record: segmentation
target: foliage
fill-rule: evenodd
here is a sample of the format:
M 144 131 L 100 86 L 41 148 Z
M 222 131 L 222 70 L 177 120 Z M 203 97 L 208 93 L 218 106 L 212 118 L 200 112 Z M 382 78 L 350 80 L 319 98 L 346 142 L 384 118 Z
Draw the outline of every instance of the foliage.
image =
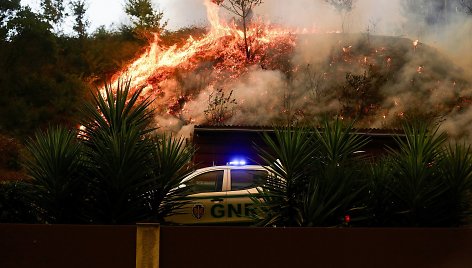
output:
M 326 119 L 322 122 L 322 129 L 315 129 L 315 139 L 319 146 L 318 156 L 312 164 L 315 168 L 308 185 L 309 191 L 305 197 L 306 225 L 311 226 L 330 226 L 343 224 L 344 218 L 347 214 L 354 221 L 364 208 L 360 204 L 359 196 L 365 186 L 361 165 L 363 162 L 363 156 L 357 153 L 370 141 L 365 137 L 355 134 L 353 127 L 354 122 L 346 124 L 338 118 L 335 121 L 331 122 Z
M 408 123 L 404 123 L 405 139 L 396 138 L 400 148 L 398 151 L 393 151 L 395 187 L 393 192 L 398 201 L 398 213 L 402 215 L 402 220 L 406 225 L 413 226 L 420 226 L 435 225 L 441 220 L 437 216 L 442 214 L 436 210 L 437 206 L 438 197 L 444 193 L 444 189 L 442 181 L 437 170 L 437 164 L 441 159 L 441 150 L 447 138 L 446 133 L 438 133 L 438 128 L 430 133 L 428 123 L 418 122 L 414 124 Z
M 192 170 L 192 166 L 191 162 L 194 152 L 194 147 L 187 145 L 185 140 L 181 138 L 178 139 L 164 134 L 165 135 L 154 137 L 152 145 L 152 157 L 151 161 L 152 177 L 152 181 L 149 190 L 149 204 L 151 219 L 163 222 L 165 217 L 178 213 L 180 213 L 180 209 L 188 202 L 181 198 L 188 193 L 188 188 L 182 186 L 182 181 Z
M 36 133 L 35 139 L 28 142 L 27 147 L 29 155 L 25 162 L 27 172 L 32 179 L 32 190 L 29 199 L 36 205 L 40 219 L 44 222 L 49 223 L 70 223 L 77 222 L 79 216 L 80 202 L 82 192 L 81 188 L 83 177 L 82 173 L 84 166 L 81 157 L 81 146 L 76 140 L 77 133 L 61 127 L 50 128 L 44 132 L 40 131 Z
M 0 43 L 4 41 L 6 39 L 8 32 L 9 34 L 9 29 L 7 26 L 9 21 L 13 18 L 15 14 L 20 8 L 20 0 L 6 0 L 0 2 Z
M 8 22 L 9 35 L 0 48 L 0 87 L 2 91 L 2 98 L 0 102 L 0 126 L 3 130 L 21 137 L 32 134 L 37 128 L 41 128 L 51 124 L 71 124 L 73 120 L 73 115 L 78 102 L 84 94 L 84 90 L 87 86 L 79 75 L 68 72 L 69 68 L 65 67 L 67 61 L 62 58 L 57 37 L 50 30 L 50 24 L 46 23 L 36 14 L 25 8 L 20 8 Z
M 263 133 L 263 139 L 269 149 L 257 147 L 259 155 L 271 175 L 259 191 L 259 195 L 253 199 L 256 203 L 256 207 L 255 212 L 257 217 L 261 219 L 259 224 L 265 226 L 300 226 L 304 224 L 302 196 L 305 192 L 311 165 L 315 152 L 313 146 L 312 134 L 305 129 L 297 129 L 288 128 L 284 129 L 275 129 L 273 138 L 266 132 Z
M 125 4 L 125 13 L 130 17 L 134 27 L 136 33 L 141 36 L 145 36 L 151 32 L 155 32 L 159 33 L 163 31 L 167 24 L 167 20 L 163 22 L 163 12 L 158 11 L 154 9 L 150 0 L 127 0 Z
M 449 144 L 442 152 L 441 161 L 438 166 L 440 170 L 440 176 L 444 183 L 445 191 L 439 203 L 443 206 L 442 213 L 443 211 L 441 225 L 446 226 L 456 226 L 466 224 L 472 213 L 471 195 L 472 187 L 472 153 L 470 145 L 468 146 L 462 143 L 457 143 L 453 145 Z
M 234 106 L 238 104 L 235 99 L 231 97 L 233 92 L 231 90 L 227 97 L 221 88 L 216 91 L 209 94 L 208 102 L 208 106 L 204 113 L 206 118 L 211 125 L 223 125 L 225 121 L 232 117 L 234 112 Z
M 446 134 L 438 131 L 438 127 L 433 127 L 427 122 L 416 121 L 404 123 L 405 136 L 396 137 L 400 149 L 396 150 L 391 149 L 391 156 L 373 164 L 369 173 L 368 195 L 369 199 L 367 203 L 371 214 L 368 225 L 379 226 L 414 226 L 423 227 L 440 226 L 447 227 L 463 225 L 470 219 L 471 209 L 470 197 L 471 185 L 472 157 L 470 153 L 470 147 L 459 143 L 446 145 Z
M 64 19 L 66 15 L 65 9 L 64 2 L 63 0 L 41 0 L 40 4 L 42 9 L 42 14 L 45 19 L 50 23 L 52 24 L 59 25 Z
M 354 209 L 359 195 L 363 188 L 360 182 L 360 169 L 356 165 L 358 158 L 353 154 L 368 142 L 360 136 L 352 134 L 352 124 L 344 126 L 340 120 L 330 123 L 325 119 L 323 130 L 289 129 L 275 130 L 275 140 L 266 133 L 263 137 L 265 142 L 270 149 L 268 150 L 258 147 L 259 154 L 271 175 L 267 181 L 259 190 L 259 195 L 253 198 L 257 205 L 255 211 L 256 217 L 263 219 L 258 223 L 265 226 L 275 225 L 280 226 L 333 226 L 343 224 L 344 216 Z
M 87 28 L 90 24 L 90 23 L 86 18 L 86 4 L 85 0 L 77 0 L 75 1 L 71 1 L 70 4 L 74 18 L 74 22 L 73 29 L 77 34 L 77 36 L 81 39 L 85 38 L 87 35 Z
M 36 223 L 37 219 L 35 215 L 35 209 L 32 205 L 31 201 L 27 197 L 31 192 L 31 186 L 29 183 L 21 181 L 0 181 L 0 223 Z
M 394 197 L 392 189 L 393 189 L 395 181 L 393 175 L 394 170 L 393 167 L 393 160 L 391 156 L 381 157 L 378 161 L 371 162 L 366 168 L 366 190 L 363 194 L 366 196 L 364 201 L 367 208 L 367 214 L 365 219 L 362 223 L 368 226 L 395 226 L 395 213 L 396 201 Z
M 149 173 L 149 157 L 152 147 L 149 140 L 144 137 L 153 130 L 150 126 L 153 114 L 148 109 L 150 102 L 149 98 L 139 103 L 140 89 L 130 93 L 130 81 L 118 81 L 115 89 L 108 83 L 105 87 L 105 95 L 97 94 L 91 103 L 85 104 L 81 123 L 84 127 L 82 135 L 82 142 L 86 148 L 85 155 L 88 167 L 88 178 L 92 189 L 93 203 L 97 213 L 91 217 L 97 222 L 115 224 L 122 223 L 130 223 L 145 219 L 146 215 L 144 204 L 146 198 L 147 186 L 150 182 Z

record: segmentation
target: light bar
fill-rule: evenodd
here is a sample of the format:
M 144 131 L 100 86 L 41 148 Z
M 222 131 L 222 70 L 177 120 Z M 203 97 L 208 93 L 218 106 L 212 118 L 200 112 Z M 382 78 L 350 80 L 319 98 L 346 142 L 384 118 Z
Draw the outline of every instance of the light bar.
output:
M 237 166 L 239 166 L 246 165 L 246 161 L 244 160 L 233 160 L 229 162 L 228 165 Z

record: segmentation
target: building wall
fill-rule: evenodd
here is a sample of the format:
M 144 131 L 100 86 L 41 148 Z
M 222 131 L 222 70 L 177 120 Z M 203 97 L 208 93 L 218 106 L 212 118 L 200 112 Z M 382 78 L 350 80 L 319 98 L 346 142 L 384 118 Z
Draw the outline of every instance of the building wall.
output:
M 214 127 L 196 126 L 194 131 L 193 142 L 197 149 L 194 160 L 198 167 L 204 167 L 216 165 L 224 165 L 229 162 L 234 158 L 239 157 L 245 157 L 248 162 L 252 164 L 262 163 L 258 155 L 255 145 L 265 149 L 268 149 L 263 140 L 261 135 L 265 132 L 272 136 L 274 135 L 272 129 L 266 128 L 246 128 L 226 126 L 224 127 Z M 366 156 L 375 157 L 388 153 L 386 147 L 396 148 L 395 134 L 377 130 L 362 131 L 360 135 L 362 135 L 370 140 L 370 141 L 364 149 L 366 152 Z

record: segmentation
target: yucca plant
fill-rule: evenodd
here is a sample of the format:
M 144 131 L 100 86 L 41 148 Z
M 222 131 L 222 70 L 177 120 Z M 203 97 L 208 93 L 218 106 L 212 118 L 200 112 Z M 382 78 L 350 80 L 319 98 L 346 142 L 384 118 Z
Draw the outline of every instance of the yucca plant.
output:
M 346 124 L 339 119 L 330 122 L 326 119 L 322 121 L 322 129 L 314 129 L 315 137 L 315 142 L 319 145 L 318 154 L 313 164 L 313 171 L 310 175 L 307 194 L 304 203 L 304 214 L 305 221 L 304 225 L 313 226 L 333 226 L 343 224 L 346 217 L 350 220 L 356 220 L 354 216 L 360 214 L 361 206 L 359 199 L 359 195 L 365 186 L 362 170 L 360 166 L 362 162 L 362 154 L 358 154 L 368 142 L 368 139 L 360 135 L 355 134 L 353 130 L 353 122 Z
M 259 148 L 259 155 L 269 167 L 269 171 L 272 175 L 261 188 L 258 196 L 253 198 L 256 203 L 256 216 L 262 219 L 259 223 L 263 225 L 290 226 L 333 226 L 343 224 L 346 215 L 353 212 L 357 198 L 363 187 L 360 182 L 361 173 L 355 161 L 360 159 L 355 153 L 368 143 L 366 139 L 352 133 L 352 124 L 345 126 L 339 119 L 332 123 L 325 120 L 323 131 L 307 129 L 290 129 L 275 130 L 275 140 L 267 134 L 264 135 L 264 140 L 270 149 L 266 150 Z
M 440 225 L 443 220 L 440 203 L 446 191 L 446 186 L 439 168 L 439 166 L 444 157 L 443 151 L 447 136 L 444 132 L 438 133 L 438 127 L 431 129 L 428 123 L 421 122 L 409 123 L 408 122 L 403 125 L 405 135 L 404 138 L 398 137 L 396 139 L 399 146 L 398 150 L 390 150 L 392 154 L 394 183 L 391 189 L 397 205 L 395 218 L 399 218 L 395 225 L 414 226 L 435 226 Z
M 442 152 L 441 161 L 439 164 L 439 172 L 444 184 L 445 190 L 439 204 L 442 209 L 436 209 L 442 213 L 437 216 L 437 220 L 441 226 L 457 226 L 466 224 L 470 219 L 472 212 L 472 192 L 472 154 L 471 147 L 463 143 L 458 143 L 454 144 L 449 144 L 446 149 Z
M 371 162 L 366 165 L 364 173 L 366 178 L 366 191 L 362 191 L 365 199 L 367 217 L 363 221 L 363 225 L 380 227 L 391 226 L 395 226 L 395 206 L 397 205 L 393 195 L 392 189 L 394 188 L 393 165 L 393 158 L 386 156 Z
M 152 157 L 152 181 L 148 192 L 150 213 L 150 219 L 160 222 L 165 222 L 165 217 L 180 213 L 180 210 L 187 202 L 184 197 L 189 193 L 189 188 L 182 185 L 182 180 L 192 172 L 192 158 L 195 150 L 193 146 L 187 144 L 183 138 L 176 138 L 166 134 L 154 137 L 152 141 L 152 149 L 151 153 Z
M 28 142 L 27 147 L 29 155 L 25 162 L 26 169 L 29 175 L 32 179 L 32 191 L 30 196 L 38 211 L 41 220 L 48 223 L 70 223 L 80 221 L 80 209 L 82 201 L 83 179 L 83 163 L 81 155 L 82 151 L 81 144 L 76 141 L 77 132 L 69 130 L 63 127 L 52 127 L 45 131 L 41 131 L 37 132 L 34 139 Z
M 263 161 L 263 165 L 268 167 L 270 176 L 260 189 L 258 195 L 252 199 L 256 203 L 255 210 L 255 217 L 260 220 L 259 225 L 266 226 L 300 226 L 304 224 L 303 211 L 303 196 L 308 184 L 308 175 L 315 157 L 316 153 L 312 138 L 313 134 L 306 129 L 290 128 L 283 129 L 274 129 L 274 139 L 267 133 L 263 133 L 263 139 L 269 149 L 265 149 L 261 147 L 256 147 L 259 155 Z
M 119 80 L 114 90 L 110 84 L 105 85 L 104 94 L 97 93 L 92 102 L 86 105 L 83 110 L 83 119 L 81 123 L 84 127 L 81 137 L 82 143 L 86 146 L 85 155 L 87 162 L 89 185 L 91 189 L 90 198 L 94 208 L 91 218 L 91 222 L 118 224 L 133 223 L 149 217 L 146 205 L 147 198 L 146 194 L 153 180 L 151 176 L 151 156 L 153 144 L 145 136 L 154 130 L 151 126 L 153 114 L 149 107 L 151 102 L 148 98 L 140 101 L 141 89 L 130 93 L 130 80 L 126 81 Z

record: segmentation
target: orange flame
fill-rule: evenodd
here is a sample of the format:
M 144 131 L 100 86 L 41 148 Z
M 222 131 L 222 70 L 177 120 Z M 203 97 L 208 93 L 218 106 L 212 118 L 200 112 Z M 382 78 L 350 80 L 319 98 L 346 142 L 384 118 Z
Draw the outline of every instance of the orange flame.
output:
M 246 69 L 243 65 L 245 64 L 244 55 L 240 47 L 242 43 L 243 33 L 235 24 L 229 25 L 221 21 L 218 14 L 219 8 L 215 1 L 205 0 L 205 5 L 207 9 L 207 16 L 211 26 L 210 30 L 201 40 L 195 40 L 191 35 L 182 46 L 178 48 L 176 44 L 170 47 L 162 47 L 160 44 L 160 38 L 158 34 L 154 34 L 154 39 L 146 51 L 121 71 L 114 75 L 112 84 L 116 85 L 118 78 L 123 76 L 132 78 L 131 85 L 132 88 L 143 88 L 143 94 L 150 94 L 155 89 L 159 87 L 156 85 L 168 78 L 169 74 L 175 71 L 176 68 L 191 69 L 198 65 L 192 59 L 196 57 L 205 58 L 218 56 L 223 56 L 224 62 L 220 63 L 215 70 L 217 74 L 228 70 L 235 74 L 229 76 L 233 78 L 240 74 Z M 276 44 L 277 40 L 287 44 L 287 47 L 294 47 L 294 38 L 289 29 L 279 29 L 263 23 L 259 21 L 246 31 L 248 40 L 252 41 L 251 51 L 255 54 L 252 63 L 261 63 L 262 57 L 256 54 L 258 50 L 265 50 L 269 44 Z

